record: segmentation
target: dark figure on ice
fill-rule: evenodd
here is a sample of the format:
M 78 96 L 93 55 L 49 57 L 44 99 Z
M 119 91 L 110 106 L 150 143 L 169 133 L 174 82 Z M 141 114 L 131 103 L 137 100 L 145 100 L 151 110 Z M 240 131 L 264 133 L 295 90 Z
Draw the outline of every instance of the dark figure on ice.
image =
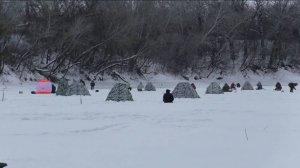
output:
M 92 80 L 90 84 L 91 88 L 91 90 L 94 90 L 95 84 L 94 80 Z
M 236 90 L 236 86 L 233 82 L 230 87 L 231 90 Z
M 226 83 L 225 83 L 222 89 L 224 93 L 225 92 L 231 92 L 229 85 Z
M 56 93 L 56 89 L 55 85 L 52 84 L 52 89 L 51 93 L 54 93 L 52 94 Z
M 282 87 L 280 83 L 278 81 L 275 86 L 275 91 L 281 91 L 282 89 Z
M 237 84 L 237 88 L 240 88 L 241 86 L 238 82 Z
M 297 85 L 297 83 L 289 83 L 288 85 L 290 88 L 290 92 L 294 92 L 292 91 L 297 89 L 295 88 Z
M 7 166 L 7 164 L 5 163 L 0 163 L 0 168 L 3 168 Z
M 258 82 L 257 85 L 257 89 L 255 90 L 262 90 L 263 88 L 261 82 Z
M 163 99 L 164 103 L 173 103 L 174 98 L 172 94 L 171 95 L 170 90 L 167 89 L 165 95 L 164 93 Z
M 196 91 L 196 87 L 194 83 L 192 83 L 191 85 Z

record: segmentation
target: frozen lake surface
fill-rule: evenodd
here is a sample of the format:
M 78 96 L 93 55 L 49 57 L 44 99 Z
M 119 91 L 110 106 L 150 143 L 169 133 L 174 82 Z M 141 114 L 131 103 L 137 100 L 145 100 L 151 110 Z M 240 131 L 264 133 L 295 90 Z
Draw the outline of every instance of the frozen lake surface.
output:
M 261 91 L 238 91 L 221 95 L 204 95 L 206 86 L 196 86 L 201 99 L 175 99 L 174 104 L 164 104 L 161 99 L 165 89 L 159 89 L 155 92 L 137 92 L 135 88 L 131 91 L 135 102 L 105 102 L 109 89 L 101 89 L 99 93 L 91 92 L 92 96 L 82 98 L 84 104 L 80 104 L 80 96 L 63 97 L 52 95 L 33 95 L 29 93 L 34 87 L 21 87 L 25 94 L 18 94 L 20 89 L 16 86 L 9 86 L 5 92 L 5 101 L 0 103 L 0 162 L 7 162 L 9 168 L 143 168 L 281 168 L 299 168 L 300 161 L 300 92 L 289 93 L 286 86 L 284 92 L 275 92 L 271 86 Z

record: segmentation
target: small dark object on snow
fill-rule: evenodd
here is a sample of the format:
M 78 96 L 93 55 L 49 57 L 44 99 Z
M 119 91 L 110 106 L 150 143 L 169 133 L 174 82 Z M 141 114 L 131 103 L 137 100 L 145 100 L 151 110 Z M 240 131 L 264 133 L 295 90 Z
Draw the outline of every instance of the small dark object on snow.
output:
M 261 82 L 258 82 L 257 85 L 257 89 L 255 90 L 262 90 L 263 88 Z
M 241 87 L 240 83 L 237 83 L 236 87 L 237 85 L 237 88 L 239 88 Z
M 195 75 L 194 80 L 200 80 L 202 78 L 198 76 L 196 76 Z
M 132 87 L 129 86 L 128 89 L 130 92 L 132 89 Z
M 294 92 L 292 91 L 297 89 L 295 88 L 297 85 L 297 83 L 289 83 L 288 85 L 290 88 L 290 92 Z
M 219 77 L 215 79 L 219 80 L 222 80 L 224 78 L 222 77 Z
M 282 87 L 280 83 L 278 81 L 275 86 L 275 91 L 281 91 L 282 89 Z
M 225 92 L 231 92 L 229 85 L 226 83 L 225 83 L 222 89 L 224 93 Z
M 99 90 L 95 90 L 95 92 L 99 92 Z
M 36 94 L 36 92 L 35 91 L 31 91 L 31 94 Z
M 19 91 L 19 94 L 23 94 L 23 91 Z
M 164 93 L 163 99 L 164 103 L 173 103 L 174 99 L 173 95 L 171 94 L 169 89 L 167 89 L 165 95 Z
M 95 83 L 93 79 L 90 84 L 91 88 L 91 90 L 93 90 L 95 86 Z
M 233 82 L 230 87 L 231 90 L 236 90 L 236 86 Z
M 3 168 L 7 166 L 7 164 L 5 163 L 0 163 L 0 168 Z
M 52 89 L 51 93 L 56 93 L 56 89 L 55 85 L 52 84 Z
M 196 87 L 194 83 L 192 83 L 191 85 L 196 91 Z

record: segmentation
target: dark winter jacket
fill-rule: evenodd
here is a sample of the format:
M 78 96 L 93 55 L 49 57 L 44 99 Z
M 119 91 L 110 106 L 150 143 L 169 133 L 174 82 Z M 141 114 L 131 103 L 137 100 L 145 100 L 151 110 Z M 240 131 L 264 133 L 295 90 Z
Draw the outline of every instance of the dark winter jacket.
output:
M 171 95 L 170 90 L 166 90 L 166 92 L 163 97 L 164 104 L 165 103 L 173 103 L 174 98 L 172 94 Z
M 289 83 L 288 85 L 290 88 L 290 92 L 294 92 L 292 91 L 297 89 L 295 88 L 297 85 L 297 83 Z
M 280 83 L 278 81 L 275 86 L 275 90 L 277 91 L 281 91 L 282 89 L 282 87 Z
M 7 164 L 5 163 L 0 163 L 0 168 L 3 168 L 7 166 Z
M 95 86 L 95 82 L 93 80 L 90 84 L 91 87 L 94 87 Z

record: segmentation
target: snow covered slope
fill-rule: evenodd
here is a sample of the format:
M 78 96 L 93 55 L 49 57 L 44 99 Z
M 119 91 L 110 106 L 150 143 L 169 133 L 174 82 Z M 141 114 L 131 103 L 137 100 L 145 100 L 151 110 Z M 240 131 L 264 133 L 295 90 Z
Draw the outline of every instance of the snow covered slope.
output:
M 176 99 L 173 104 L 162 104 L 162 95 L 166 89 L 159 89 L 155 92 L 138 92 L 133 88 L 132 93 L 135 101 L 126 103 L 104 102 L 109 90 L 101 89 L 99 93 L 91 92 L 92 96 L 83 98 L 83 104 L 80 104 L 80 96 L 64 97 L 52 95 L 32 95 L 28 93 L 34 86 L 23 86 L 24 94 L 17 94 L 21 86 L 7 85 L 4 102 L 0 102 L 0 161 L 9 163 L 9 168 L 113 168 L 217 168 L 297 168 L 300 164 L 300 94 L 298 90 L 291 95 L 284 86 L 285 92 L 275 92 L 271 86 L 261 91 L 240 91 L 218 95 L 204 95 L 207 84 L 196 84 L 201 99 Z

